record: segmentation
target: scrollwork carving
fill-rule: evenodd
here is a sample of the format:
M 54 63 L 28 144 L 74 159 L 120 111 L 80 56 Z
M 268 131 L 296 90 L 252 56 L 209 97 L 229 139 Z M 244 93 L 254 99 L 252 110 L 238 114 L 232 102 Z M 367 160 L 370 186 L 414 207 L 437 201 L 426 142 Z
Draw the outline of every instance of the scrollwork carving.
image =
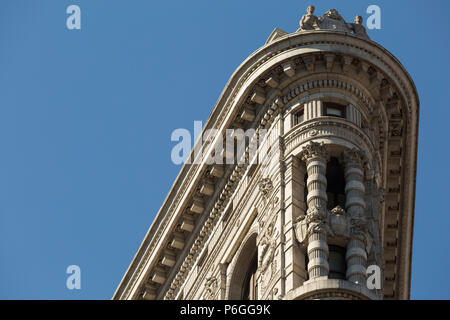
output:
M 203 295 L 203 299 L 206 300 L 213 300 L 215 295 L 218 288 L 218 281 L 216 277 L 212 276 L 208 278 L 207 277 L 205 284 L 205 291 Z

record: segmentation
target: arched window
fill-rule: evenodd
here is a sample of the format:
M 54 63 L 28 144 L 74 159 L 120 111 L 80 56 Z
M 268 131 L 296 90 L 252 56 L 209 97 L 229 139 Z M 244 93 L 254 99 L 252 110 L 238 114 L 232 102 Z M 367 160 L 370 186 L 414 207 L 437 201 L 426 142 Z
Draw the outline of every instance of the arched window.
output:
M 256 279 L 257 263 L 257 256 L 256 251 L 255 253 L 251 261 L 252 261 L 248 269 L 244 282 L 244 287 L 242 293 L 242 300 L 257 300 L 257 283 Z
M 257 234 L 253 233 L 246 239 L 242 245 L 232 271 L 228 296 L 228 299 L 233 300 L 252 300 L 257 299 L 257 293 L 258 289 L 257 286 L 256 273 L 258 266 L 258 256 L 256 242 Z

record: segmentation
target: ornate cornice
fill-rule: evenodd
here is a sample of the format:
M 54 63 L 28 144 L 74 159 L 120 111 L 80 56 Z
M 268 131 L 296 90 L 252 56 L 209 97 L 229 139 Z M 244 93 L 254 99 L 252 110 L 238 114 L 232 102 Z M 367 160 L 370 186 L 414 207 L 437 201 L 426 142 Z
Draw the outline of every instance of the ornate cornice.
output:
M 199 253 L 204 246 L 210 235 L 213 228 L 223 212 L 224 206 L 230 199 L 237 184 L 248 166 L 248 162 L 247 164 L 236 165 L 233 173 L 229 179 L 227 186 L 229 186 L 228 190 L 224 190 L 223 197 L 217 201 L 209 217 L 207 222 L 202 229 L 187 257 L 184 261 L 180 269 L 165 296 L 165 299 L 173 299 L 176 291 L 180 286 L 185 277 L 185 275 L 193 266 Z M 260 124 L 258 129 L 263 129 L 266 124 L 270 122 L 275 114 L 274 112 L 269 112 L 270 110 L 277 111 L 278 106 L 276 100 L 269 109 Z

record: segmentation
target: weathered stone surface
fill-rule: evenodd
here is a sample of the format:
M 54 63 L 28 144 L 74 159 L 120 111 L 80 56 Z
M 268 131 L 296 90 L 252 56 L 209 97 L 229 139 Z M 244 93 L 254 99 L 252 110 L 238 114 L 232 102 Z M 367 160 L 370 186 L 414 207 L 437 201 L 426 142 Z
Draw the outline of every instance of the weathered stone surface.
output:
M 178 178 L 129 269 L 114 295 L 114 299 L 243 299 L 245 294 L 260 299 L 403 299 L 409 298 L 418 124 L 419 104 L 417 93 L 411 78 L 399 62 L 378 44 L 368 40 L 360 16 L 351 24 L 345 22 L 336 10 L 330 10 L 318 19 L 311 6 L 300 22 L 301 29 L 290 35 L 275 31 L 262 50 L 258 50 L 238 68 L 224 91 L 205 128 L 234 129 L 249 128 L 261 133 L 258 157 L 251 158 L 245 153 L 242 158 L 255 162 L 219 164 L 202 163 L 183 167 Z M 371 265 L 378 265 L 383 272 L 381 289 L 369 290 L 366 285 L 366 269 Z M 246 278 L 254 291 L 244 291 Z
M 369 39 L 365 28 L 362 23 L 363 23 L 363 18 L 359 15 L 355 17 L 355 23 L 347 23 L 342 17 L 336 9 L 331 9 L 329 10 L 319 18 L 314 15 L 315 6 L 308 6 L 307 10 L 307 14 L 302 17 L 300 21 L 300 27 L 298 31 L 328 30 L 333 31 L 350 33 L 362 38 Z

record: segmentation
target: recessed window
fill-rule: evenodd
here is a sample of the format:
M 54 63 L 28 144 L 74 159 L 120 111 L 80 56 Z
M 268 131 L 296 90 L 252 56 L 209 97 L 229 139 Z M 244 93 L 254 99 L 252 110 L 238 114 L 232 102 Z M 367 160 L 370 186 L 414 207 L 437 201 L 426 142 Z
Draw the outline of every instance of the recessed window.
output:
M 345 118 L 346 115 L 345 114 L 346 106 L 344 105 L 339 104 L 330 102 L 323 102 L 324 112 L 325 115 L 327 116 L 331 116 Z
M 327 164 L 326 172 L 327 184 L 327 191 L 326 189 L 328 199 L 327 204 L 327 209 L 331 210 L 338 205 L 345 209 L 345 202 L 346 198 L 345 191 L 345 179 L 344 170 L 337 158 L 331 157 L 330 161 Z
M 249 268 L 245 277 L 244 284 L 243 292 L 242 296 L 242 300 L 257 300 L 257 290 L 256 272 L 258 268 L 257 257 L 257 253 L 255 252 L 251 261 L 250 267 Z
M 298 111 L 298 112 L 294 114 L 294 125 L 296 125 L 302 123 L 304 120 L 304 110 L 302 107 L 302 109 Z
M 327 115 L 334 116 L 342 117 L 342 111 L 341 109 L 329 107 L 328 109 L 327 107 Z
M 345 256 L 346 252 L 345 248 L 338 246 L 333 245 L 329 245 L 329 276 L 327 276 L 331 279 L 345 279 L 346 277 L 346 265 Z

